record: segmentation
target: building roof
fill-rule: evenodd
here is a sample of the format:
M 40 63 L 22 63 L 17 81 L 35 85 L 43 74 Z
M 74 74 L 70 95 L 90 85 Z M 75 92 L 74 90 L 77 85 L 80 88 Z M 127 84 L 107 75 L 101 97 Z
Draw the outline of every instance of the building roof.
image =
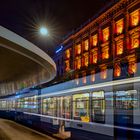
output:
M 31 86 L 52 80 L 55 77 L 56 73 L 56 66 L 53 60 L 44 52 L 36 46 L 30 42 L 18 35 L 1 26 L 0 27 L 0 62 L 1 66 L 0 73 L 0 85 L 1 89 L 0 94 L 9 94 L 9 92 L 13 92 L 21 88 L 22 84 L 22 87 Z

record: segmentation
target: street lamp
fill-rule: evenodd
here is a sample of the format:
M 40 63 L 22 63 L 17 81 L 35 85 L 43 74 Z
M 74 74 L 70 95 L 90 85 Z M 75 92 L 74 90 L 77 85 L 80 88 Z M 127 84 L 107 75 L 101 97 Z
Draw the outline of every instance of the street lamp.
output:
M 40 27 L 39 31 L 42 36 L 47 36 L 48 34 L 48 29 L 45 27 Z

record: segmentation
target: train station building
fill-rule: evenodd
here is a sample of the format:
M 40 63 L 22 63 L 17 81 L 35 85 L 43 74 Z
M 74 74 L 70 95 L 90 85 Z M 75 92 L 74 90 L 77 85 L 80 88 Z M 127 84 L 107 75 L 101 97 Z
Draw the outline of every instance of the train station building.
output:
M 110 78 L 108 71 L 108 69 L 113 69 L 112 79 L 119 79 L 125 77 L 130 77 L 138 74 L 140 70 L 139 69 L 137 63 L 140 59 L 139 55 L 140 39 L 140 9 L 138 0 L 131 1 L 131 0 L 125 1 L 127 0 L 121 0 L 115 3 L 110 3 L 110 4 L 90 19 L 79 28 L 75 31 L 72 31 L 56 49 L 56 53 L 54 57 L 54 61 L 56 62 L 57 68 L 57 75 L 59 80 L 76 79 L 83 77 L 83 82 L 82 80 L 83 85 L 87 83 L 86 75 L 91 75 L 90 82 L 95 84 L 99 79 L 104 81 Z M 96 79 L 95 74 L 101 72 L 101 75 Z M 79 83 L 77 80 L 77 84 Z

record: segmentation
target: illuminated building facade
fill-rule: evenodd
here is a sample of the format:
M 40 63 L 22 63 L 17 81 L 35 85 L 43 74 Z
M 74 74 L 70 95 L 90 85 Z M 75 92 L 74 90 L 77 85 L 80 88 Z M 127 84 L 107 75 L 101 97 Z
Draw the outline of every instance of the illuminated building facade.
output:
M 120 0 L 109 6 L 103 11 L 94 17 L 85 25 L 74 33 L 73 33 L 62 42 L 61 45 L 63 48 L 60 52 L 56 54 L 54 59 L 56 63 L 58 69 L 57 73 L 57 77 L 64 79 L 69 76 L 69 80 L 71 79 L 76 79 L 76 85 L 79 83 L 77 79 L 81 77 L 84 85 L 87 81 L 86 76 L 90 74 L 90 82 L 95 82 L 96 78 L 95 73 L 100 73 L 99 79 L 104 80 L 109 79 L 108 68 L 113 70 L 112 76 L 113 74 L 113 80 L 118 79 L 124 78 L 131 77 L 138 74 L 139 69 L 137 65 L 140 59 L 140 2 L 137 0 Z

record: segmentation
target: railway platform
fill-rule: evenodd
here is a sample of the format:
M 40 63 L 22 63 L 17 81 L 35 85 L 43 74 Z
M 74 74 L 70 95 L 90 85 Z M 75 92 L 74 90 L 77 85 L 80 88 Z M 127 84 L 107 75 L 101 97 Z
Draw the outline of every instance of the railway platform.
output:
M 36 131 L 21 125 L 12 121 L 3 119 L 0 119 L 0 140 L 56 140 L 56 139 L 44 134 L 40 133 Z

